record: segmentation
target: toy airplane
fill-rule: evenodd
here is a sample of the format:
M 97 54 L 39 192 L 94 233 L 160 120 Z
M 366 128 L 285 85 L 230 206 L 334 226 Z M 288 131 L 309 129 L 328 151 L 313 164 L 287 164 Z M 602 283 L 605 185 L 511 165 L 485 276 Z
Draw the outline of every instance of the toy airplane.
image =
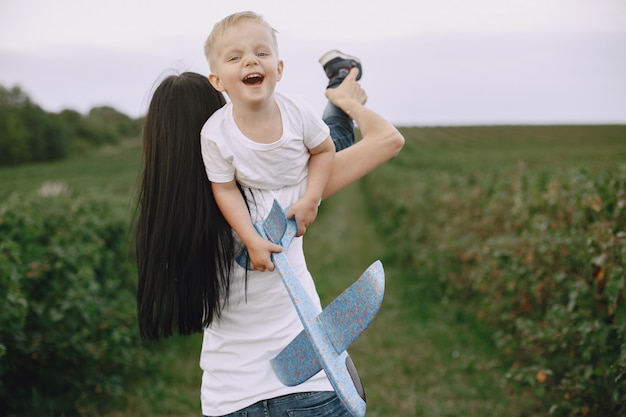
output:
M 298 385 L 324 369 L 332 385 L 343 404 L 354 417 L 364 417 L 366 408 L 364 390 L 357 372 L 346 350 L 369 326 L 375 317 L 381 305 L 384 292 L 384 273 L 381 261 L 376 261 L 364 272 L 360 278 L 324 309 L 321 314 L 293 272 L 286 256 L 286 251 L 273 254 L 273 261 L 277 270 L 280 274 L 304 327 L 302 332 L 272 360 L 273 369 L 281 382 L 288 386 Z M 294 220 L 288 220 L 278 202 L 274 200 L 274 204 L 266 220 L 255 225 L 260 234 L 272 242 L 288 248 L 298 228 Z

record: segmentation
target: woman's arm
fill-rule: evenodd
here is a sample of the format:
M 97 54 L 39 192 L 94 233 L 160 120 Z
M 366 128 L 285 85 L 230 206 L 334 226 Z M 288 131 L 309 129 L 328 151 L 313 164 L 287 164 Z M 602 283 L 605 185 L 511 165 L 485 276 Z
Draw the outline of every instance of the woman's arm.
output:
M 323 194 L 323 199 L 327 198 L 363 177 L 368 173 L 397 155 L 404 145 L 405 139 L 398 130 L 380 115 L 364 106 L 365 94 L 356 80 L 357 69 L 353 69 L 339 87 L 326 90 L 326 96 L 331 102 L 349 115 L 358 125 L 362 135 L 362 139 L 353 145 L 336 153 L 334 161 L 334 168 Z

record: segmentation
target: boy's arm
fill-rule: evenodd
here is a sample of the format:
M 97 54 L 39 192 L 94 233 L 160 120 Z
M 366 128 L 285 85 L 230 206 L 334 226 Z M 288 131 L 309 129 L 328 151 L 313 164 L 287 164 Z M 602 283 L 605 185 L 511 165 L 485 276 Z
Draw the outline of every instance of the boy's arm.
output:
M 272 252 L 282 252 L 282 247 L 271 242 L 263 238 L 256 230 L 252 222 L 243 197 L 236 184 L 235 180 L 225 183 L 218 183 L 212 182 L 212 190 L 218 206 L 224 217 L 233 229 L 239 236 L 248 250 L 250 258 L 250 268 L 255 270 L 264 271 L 266 270 L 273 271 L 274 267 L 270 257 Z
M 327 137 L 322 143 L 316 147 L 309 150 L 311 155 L 308 164 L 308 174 L 306 191 L 300 199 L 290 207 L 286 214 L 287 218 L 295 217 L 298 228 L 297 236 L 301 236 L 306 232 L 306 228 L 314 221 L 317 215 L 318 207 L 334 166 L 335 147 L 331 138 Z

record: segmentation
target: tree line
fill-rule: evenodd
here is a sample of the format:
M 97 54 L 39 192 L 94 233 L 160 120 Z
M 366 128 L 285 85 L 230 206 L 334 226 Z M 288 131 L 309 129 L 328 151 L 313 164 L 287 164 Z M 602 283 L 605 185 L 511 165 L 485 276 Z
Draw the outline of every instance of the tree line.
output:
M 86 116 L 72 109 L 65 109 L 58 113 L 47 112 L 38 105 L 18 86 L 7 88 L 0 84 L 0 166 L 12 166 L 21 164 L 59 160 L 81 153 L 88 149 L 106 144 L 113 144 L 126 137 L 137 136 L 140 130 L 140 121 L 132 118 L 109 106 L 93 107 Z

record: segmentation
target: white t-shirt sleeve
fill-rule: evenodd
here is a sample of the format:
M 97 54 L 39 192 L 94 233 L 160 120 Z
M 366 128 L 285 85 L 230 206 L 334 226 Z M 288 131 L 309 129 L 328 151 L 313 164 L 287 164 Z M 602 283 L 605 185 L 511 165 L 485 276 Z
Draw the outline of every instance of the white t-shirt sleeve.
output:
M 303 137 L 305 146 L 309 149 L 319 146 L 329 135 L 329 128 L 320 117 L 309 103 L 302 97 L 293 97 L 292 99 L 299 110 L 302 118 L 303 128 Z
M 201 152 L 208 179 L 212 182 L 221 183 L 231 182 L 235 177 L 235 168 L 233 164 L 234 155 L 226 145 L 225 147 L 222 141 L 218 142 L 208 135 L 208 132 L 215 132 L 215 127 L 210 125 L 216 124 L 214 119 L 209 119 L 201 131 Z
M 211 140 L 203 140 L 201 144 L 203 161 L 206 169 L 208 179 L 212 182 L 221 183 L 231 182 L 235 177 L 235 169 L 232 163 L 232 156 L 224 158 L 217 143 Z

